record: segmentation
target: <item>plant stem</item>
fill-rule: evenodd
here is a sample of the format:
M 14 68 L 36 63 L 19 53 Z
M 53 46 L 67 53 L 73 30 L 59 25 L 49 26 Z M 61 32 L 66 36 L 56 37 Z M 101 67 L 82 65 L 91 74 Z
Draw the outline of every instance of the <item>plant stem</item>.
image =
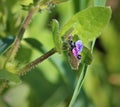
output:
M 18 71 L 18 75 L 23 75 L 28 71 L 35 67 L 37 65 L 45 60 L 52 55 L 56 53 L 56 49 L 54 48 L 52 48 L 52 49 L 43 55 L 31 62 L 24 67 L 20 70 Z
M 85 76 L 87 69 L 88 66 L 84 64 L 82 70 L 82 71 L 79 78 L 76 86 L 71 100 L 69 106 L 69 107 L 73 107 L 74 104 L 77 98 L 77 96 L 78 96 L 82 86 L 84 78 L 85 78 Z
M 80 92 L 84 79 L 87 71 L 88 65 L 84 64 L 82 70 L 81 74 L 80 75 L 76 86 L 71 100 L 69 104 L 69 107 L 73 107 L 74 104 Z M 91 49 L 91 54 L 93 51 L 96 39 L 92 42 Z
M 20 43 L 23 37 L 25 31 L 27 27 L 30 22 L 33 15 L 39 8 L 39 6 L 35 6 L 37 7 L 31 7 L 30 12 L 29 10 L 28 14 L 23 22 L 23 24 L 22 24 L 17 36 L 16 37 L 15 41 L 14 42 L 12 47 L 8 53 L 8 56 L 5 62 L 4 67 L 5 67 L 7 62 L 9 61 L 7 60 L 13 60 L 15 57 L 17 52 L 20 45 Z

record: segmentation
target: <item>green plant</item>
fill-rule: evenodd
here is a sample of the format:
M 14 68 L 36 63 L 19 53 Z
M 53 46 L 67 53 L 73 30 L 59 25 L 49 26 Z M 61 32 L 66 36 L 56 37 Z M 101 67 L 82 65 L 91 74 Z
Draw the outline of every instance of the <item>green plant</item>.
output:
M 20 76 L 21 77 L 23 76 L 31 70 L 37 65 L 56 53 L 60 54 L 64 54 L 70 62 L 70 65 L 72 65 L 71 69 L 77 70 L 80 74 L 79 78 L 78 76 L 78 81 L 72 98 L 69 105 L 71 107 L 73 106 L 80 92 L 87 70 L 89 64 L 91 64 L 92 58 L 92 54 L 96 38 L 100 35 L 103 29 L 109 22 L 111 14 L 111 10 L 110 7 L 104 7 L 105 2 L 104 0 L 100 2 L 100 3 L 95 0 L 94 3 L 95 6 L 87 8 L 75 14 L 66 24 L 61 27 L 58 21 L 54 19 L 51 23 L 52 31 L 54 46 L 51 50 L 46 53 L 44 52 L 46 52 L 45 48 L 42 48 L 41 42 L 36 39 L 32 38 L 27 38 L 23 39 L 23 37 L 28 25 L 29 25 L 31 20 L 35 13 L 39 12 L 44 12 L 45 9 L 49 10 L 54 7 L 54 5 L 64 2 L 69 0 L 40 0 L 34 0 L 33 2 L 28 5 L 22 5 L 23 9 L 26 9 L 28 12 L 27 16 L 23 22 L 18 33 L 16 37 L 12 39 L 10 38 L 5 38 L 5 40 L 1 39 L 1 44 L 0 52 L 2 61 L 0 66 L 0 70 L 1 90 L 1 94 L 4 89 L 10 82 L 19 83 L 21 82 Z M 21 61 L 16 58 L 20 59 L 19 53 L 20 53 L 18 50 L 20 46 L 22 40 L 23 41 L 24 41 L 32 46 L 33 49 L 36 49 L 45 54 L 32 61 L 24 64 L 25 63 L 19 62 Z M 72 53 L 73 49 L 73 47 L 71 51 L 71 46 L 70 42 L 75 43 L 80 40 L 82 41 L 82 45 L 83 47 L 79 54 L 80 54 L 80 58 L 76 58 L 74 54 L 75 53 Z M 56 62 L 52 59 L 49 59 L 51 63 L 57 67 L 58 67 Z M 68 84 L 65 75 L 61 74 L 66 84 Z M 62 71 L 62 69 L 58 68 L 58 70 Z M 30 59 L 25 58 L 25 61 Z

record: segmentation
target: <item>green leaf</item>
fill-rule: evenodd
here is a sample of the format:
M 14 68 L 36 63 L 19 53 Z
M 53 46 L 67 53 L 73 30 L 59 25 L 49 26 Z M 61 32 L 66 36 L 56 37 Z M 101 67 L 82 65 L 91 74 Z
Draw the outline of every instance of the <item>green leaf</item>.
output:
M 84 46 L 82 52 L 81 51 L 82 60 L 81 58 L 81 63 L 85 63 L 87 65 L 91 64 L 93 57 L 92 59 L 92 55 L 89 49 Z
M 106 26 L 110 19 L 111 13 L 111 9 L 108 7 L 90 7 L 92 8 L 88 8 L 74 15 L 64 26 L 61 30 L 60 35 L 63 36 L 67 30 L 68 31 L 72 26 L 74 29 L 73 34 L 78 34 L 80 38 L 83 42 L 84 44 L 89 42 L 90 41 L 91 41 L 98 37 L 102 31 L 105 26 Z M 67 34 L 65 38 L 66 38 L 67 40 L 68 36 Z
M 52 22 L 52 26 L 53 38 L 54 44 L 56 49 L 58 53 L 61 53 L 61 42 L 59 32 L 59 25 L 58 21 L 54 19 Z
M 88 66 L 84 64 L 82 68 L 82 71 L 78 79 L 77 83 L 75 87 L 75 89 L 73 93 L 73 95 L 69 104 L 69 107 L 73 107 L 78 96 L 82 87 L 82 86 L 85 76 L 87 69 Z
M 23 44 L 21 45 L 20 46 L 20 47 L 18 51 L 16 56 L 16 60 L 17 60 L 19 65 L 22 64 L 29 62 L 32 54 L 32 50 L 28 47 Z
M 5 70 L 0 70 L 0 79 L 2 79 L 14 82 L 15 83 L 20 83 L 21 82 L 20 78 L 16 75 L 12 73 Z
M 9 36 L 9 37 L 1 39 L 0 40 L 0 54 L 4 53 L 6 50 L 7 49 L 10 47 L 14 40 L 15 39 L 11 36 Z
M 39 41 L 33 38 L 25 38 L 24 40 L 34 48 L 43 53 L 45 53 L 46 50 L 44 49 L 42 43 Z

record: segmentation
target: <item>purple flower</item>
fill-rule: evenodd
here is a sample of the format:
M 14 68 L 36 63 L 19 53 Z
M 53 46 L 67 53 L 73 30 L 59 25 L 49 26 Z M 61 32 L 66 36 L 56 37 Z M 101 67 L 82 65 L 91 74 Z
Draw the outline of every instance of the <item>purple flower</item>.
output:
M 81 40 L 77 40 L 79 41 L 75 41 L 77 42 L 75 43 L 78 53 L 82 52 L 83 45 Z
M 83 45 L 81 40 L 79 40 L 75 42 L 75 45 L 73 49 L 72 50 L 73 55 L 77 58 L 80 59 L 81 59 L 80 52 L 82 52 Z M 79 56 L 80 56 L 80 57 L 79 58 Z
M 72 50 L 73 55 L 76 57 L 77 57 L 79 53 L 78 52 L 77 48 L 75 46 Z

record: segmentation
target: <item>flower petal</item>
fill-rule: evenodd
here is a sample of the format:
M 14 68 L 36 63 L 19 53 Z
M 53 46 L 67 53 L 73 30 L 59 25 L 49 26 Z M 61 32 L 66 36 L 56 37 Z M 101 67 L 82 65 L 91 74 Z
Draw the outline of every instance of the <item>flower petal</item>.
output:
M 77 48 L 75 46 L 72 50 L 73 55 L 76 57 L 77 57 L 79 53 L 78 52 Z
M 76 41 L 75 46 L 76 44 L 77 51 L 80 53 L 82 51 L 83 45 L 81 40 L 77 40 L 79 41 Z

